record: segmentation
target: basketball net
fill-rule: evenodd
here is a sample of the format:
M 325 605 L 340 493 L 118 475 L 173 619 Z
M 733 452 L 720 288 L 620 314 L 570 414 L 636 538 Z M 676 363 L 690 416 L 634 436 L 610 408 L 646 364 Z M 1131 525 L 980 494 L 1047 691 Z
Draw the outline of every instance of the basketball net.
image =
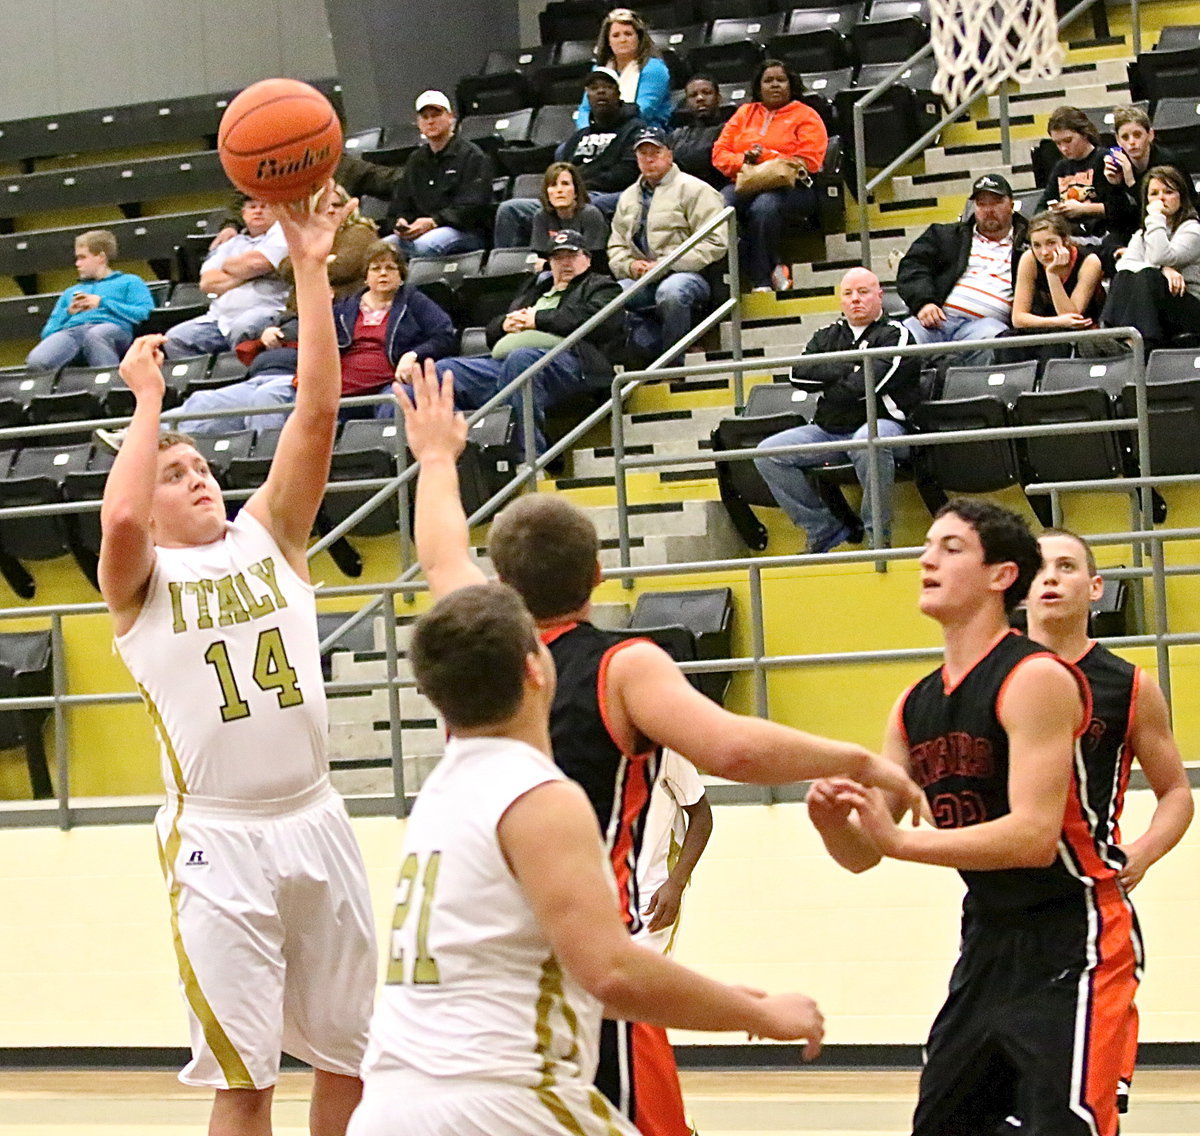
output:
M 937 66 L 933 87 L 954 108 L 981 93 L 990 93 L 1008 78 L 1021 82 L 1058 76 L 1061 70 L 1061 50 L 1058 43 L 1056 0 L 930 0 L 932 46 Z

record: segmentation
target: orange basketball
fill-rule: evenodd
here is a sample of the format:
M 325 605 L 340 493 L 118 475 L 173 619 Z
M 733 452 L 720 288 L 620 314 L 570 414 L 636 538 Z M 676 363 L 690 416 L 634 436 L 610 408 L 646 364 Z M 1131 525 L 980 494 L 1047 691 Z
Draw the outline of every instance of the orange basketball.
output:
M 219 127 L 218 148 L 221 163 L 231 182 L 244 193 L 268 202 L 286 202 L 304 199 L 331 176 L 341 157 L 343 133 L 334 108 L 321 92 L 301 81 L 284 78 L 261 80 L 239 93 L 226 108 Z

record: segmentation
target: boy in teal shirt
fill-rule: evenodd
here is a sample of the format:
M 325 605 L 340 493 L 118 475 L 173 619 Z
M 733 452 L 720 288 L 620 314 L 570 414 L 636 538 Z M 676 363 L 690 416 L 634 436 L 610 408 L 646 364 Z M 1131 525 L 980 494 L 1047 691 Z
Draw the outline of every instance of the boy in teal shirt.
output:
M 113 270 L 109 263 L 117 256 L 117 243 L 114 234 L 104 229 L 84 232 L 75 240 L 75 264 L 81 280 L 64 291 L 41 332 L 41 342 L 27 355 L 26 366 L 37 370 L 56 370 L 81 360 L 87 366 L 117 366 L 132 341 L 135 326 L 145 320 L 154 306 L 154 301 L 145 282 L 139 276 Z

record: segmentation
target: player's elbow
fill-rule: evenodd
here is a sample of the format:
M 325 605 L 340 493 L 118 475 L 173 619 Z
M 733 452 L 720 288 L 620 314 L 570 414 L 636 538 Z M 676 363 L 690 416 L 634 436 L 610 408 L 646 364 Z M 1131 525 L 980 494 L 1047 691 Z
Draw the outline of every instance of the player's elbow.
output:
M 1015 867 L 1030 868 L 1048 868 L 1054 863 L 1058 855 L 1058 846 L 1060 831 L 1058 827 L 1040 827 L 1031 828 L 1024 840 L 1013 843 L 1017 854 Z

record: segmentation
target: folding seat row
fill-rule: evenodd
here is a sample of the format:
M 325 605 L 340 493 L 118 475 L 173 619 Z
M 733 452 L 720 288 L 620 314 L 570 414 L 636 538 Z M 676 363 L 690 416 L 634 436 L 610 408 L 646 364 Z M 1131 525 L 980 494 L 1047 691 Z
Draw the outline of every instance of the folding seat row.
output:
M 7 121 L 0 135 L 0 162 L 18 162 L 67 154 L 79 154 L 158 143 L 173 143 L 201 137 L 215 137 L 224 110 L 237 91 L 229 91 L 57 114 Z M 332 79 L 310 81 L 340 108 L 340 85 Z
M 918 405 L 913 420 L 920 434 L 1006 427 L 1093 422 L 1136 416 L 1136 390 L 1131 384 L 1135 362 L 1128 356 L 1115 359 L 1054 359 L 1047 362 L 1039 381 L 1036 362 L 987 367 L 950 367 L 940 392 Z M 1110 432 L 1067 433 L 1019 440 L 994 440 L 915 447 L 909 472 L 931 512 L 945 502 L 948 492 L 987 493 L 1011 486 L 1053 481 L 1100 480 L 1135 474 L 1140 467 L 1134 437 L 1116 429 Z M 1174 349 L 1152 352 L 1146 369 L 1150 435 L 1150 468 L 1159 475 L 1200 473 L 1200 452 L 1194 441 L 1200 434 L 1200 349 Z M 715 451 L 753 447 L 775 433 L 810 420 L 814 399 L 790 384 L 776 383 L 753 387 L 743 415 L 720 422 L 712 437 Z M 718 478 L 722 498 L 737 528 L 751 548 L 765 548 L 766 532 L 749 507 L 775 507 L 775 500 L 750 460 L 718 464 Z M 829 496 L 830 483 L 843 482 L 841 467 L 822 467 L 811 472 L 835 511 L 839 503 Z M 1038 494 L 1029 500 L 1046 524 L 1048 499 Z
M 11 219 L 35 212 L 102 205 L 130 206 L 159 198 L 227 189 L 228 183 L 215 149 L 190 153 L 38 172 L 0 178 L 0 218 Z
M 148 260 L 159 276 L 167 276 L 175 247 L 193 233 L 210 235 L 214 232 L 212 210 L 185 212 L 108 222 L 103 225 L 116 236 L 122 260 Z M 32 279 L 38 273 L 59 269 L 70 263 L 74 240 L 82 226 L 76 224 L 71 226 L 12 233 L 0 235 L 0 274 Z

